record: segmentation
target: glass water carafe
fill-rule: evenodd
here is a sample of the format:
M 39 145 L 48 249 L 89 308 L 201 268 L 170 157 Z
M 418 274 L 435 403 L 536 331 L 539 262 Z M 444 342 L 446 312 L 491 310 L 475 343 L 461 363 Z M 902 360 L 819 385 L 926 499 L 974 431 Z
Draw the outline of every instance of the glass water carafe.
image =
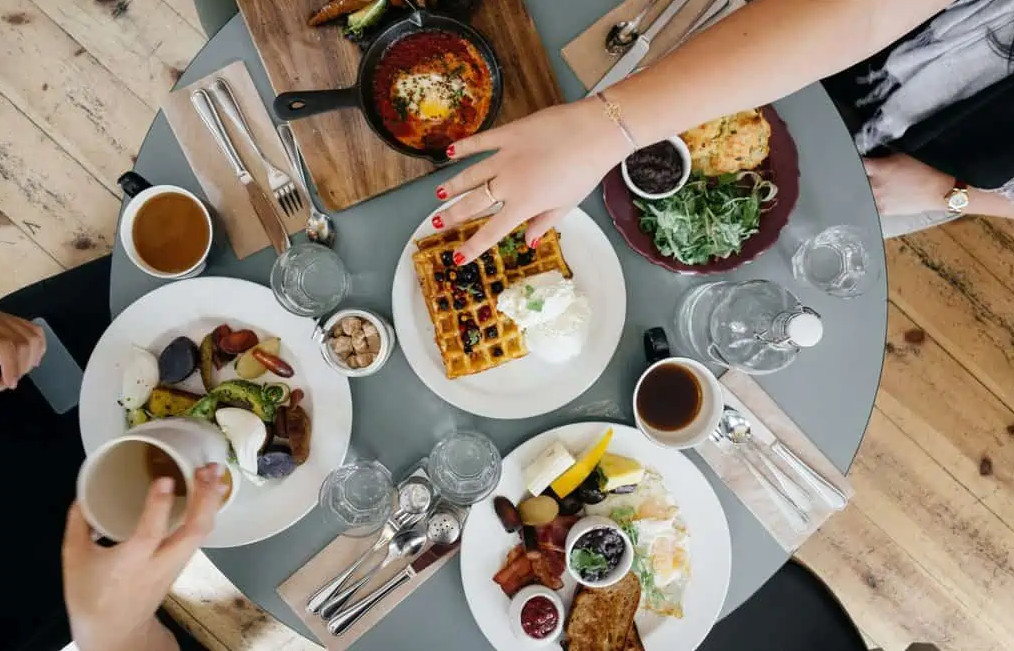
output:
M 764 279 L 735 282 L 714 282 L 697 287 L 684 296 L 677 308 L 675 328 L 681 345 L 699 359 L 753 374 L 766 374 L 782 369 L 794 360 L 801 349 L 816 345 L 822 337 L 823 329 L 820 317 L 815 311 L 802 305 L 792 293 L 776 283 Z

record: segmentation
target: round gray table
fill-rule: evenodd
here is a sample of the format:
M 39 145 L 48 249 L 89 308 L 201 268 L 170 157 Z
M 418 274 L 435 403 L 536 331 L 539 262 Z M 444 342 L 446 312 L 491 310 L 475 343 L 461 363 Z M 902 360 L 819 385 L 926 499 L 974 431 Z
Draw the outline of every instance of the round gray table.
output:
M 352 380 L 354 415 L 352 447 L 357 455 L 377 458 L 397 473 L 426 454 L 449 420 L 489 433 L 505 454 L 530 436 L 568 422 L 604 417 L 632 422 L 628 397 L 643 363 L 641 336 L 647 327 L 671 324 L 677 296 L 702 280 L 672 274 L 637 256 L 614 231 L 597 190 L 580 205 L 599 223 L 618 252 L 626 280 L 629 304 L 626 325 L 616 354 L 600 379 L 576 401 L 543 417 L 499 422 L 471 416 L 435 398 L 413 373 L 400 351 L 374 377 Z M 868 294 L 850 301 L 837 300 L 796 283 L 790 274 L 788 232 L 777 245 L 752 263 L 727 276 L 734 279 L 767 278 L 782 283 L 824 316 L 825 339 L 780 373 L 760 378 L 760 383 L 841 470 L 849 468 L 865 431 L 880 377 L 886 329 L 886 274 Z M 866 177 L 848 133 L 825 92 L 815 84 L 775 104 L 799 147 L 801 192 L 792 223 L 815 228 L 850 223 L 879 234 L 879 222 Z M 337 214 L 339 254 L 355 275 L 347 303 L 391 315 L 390 288 L 397 257 L 420 220 L 438 205 L 432 190 L 462 167 L 458 164 Z M 490 647 L 470 616 L 461 586 L 459 563 L 452 561 L 358 642 L 355 648 L 383 650 L 434 648 L 472 650 Z M 276 587 L 337 535 L 337 528 L 316 508 L 291 528 L 265 541 L 238 548 L 206 551 L 214 563 L 249 597 L 306 636 L 309 632 L 275 593 Z M 694 453 L 689 455 L 711 480 L 726 511 L 732 535 L 732 578 L 723 616 L 748 599 L 787 559 L 788 555 Z M 615 0 L 529 0 L 529 6 L 565 97 L 576 100 L 585 91 L 559 55 L 560 48 L 615 4 Z M 244 60 L 263 98 L 270 105 L 273 93 L 244 23 L 237 15 L 200 52 L 178 83 L 184 86 L 236 60 Z M 158 113 L 139 153 L 135 169 L 154 183 L 175 184 L 203 194 L 163 115 Z M 222 232 L 218 232 L 205 275 L 232 276 L 266 284 L 275 254 L 270 248 L 237 262 Z M 110 303 L 113 316 L 160 283 L 133 267 L 117 239 L 112 266 Z M 882 242 L 875 235 L 872 256 L 882 273 L 884 261 Z

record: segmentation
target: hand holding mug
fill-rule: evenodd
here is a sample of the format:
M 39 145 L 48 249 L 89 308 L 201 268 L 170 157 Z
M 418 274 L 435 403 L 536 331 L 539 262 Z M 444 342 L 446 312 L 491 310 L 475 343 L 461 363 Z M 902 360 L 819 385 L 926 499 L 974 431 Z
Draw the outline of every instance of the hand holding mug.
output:
M 225 468 L 217 464 L 210 464 L 196 470 L 182 525 L 170 534 L 170 515 L 174 502 L 174 480 L 170 477 L 161 477 L 151 483 L 140 522 L 131 537 L 114 547 L 103 547 L 93 542 L 91 531 L 77 502 L 70 507 L 63 545 L 63 567 L 65 599 L 74 640 L 81 650 L 123 651 L 148 648 L 173 648 L 175 644 L 169 632 L 161 626 L 153 616 L 173 582 L 214 526 L 214 520 L 228 486 L 218 480 Z

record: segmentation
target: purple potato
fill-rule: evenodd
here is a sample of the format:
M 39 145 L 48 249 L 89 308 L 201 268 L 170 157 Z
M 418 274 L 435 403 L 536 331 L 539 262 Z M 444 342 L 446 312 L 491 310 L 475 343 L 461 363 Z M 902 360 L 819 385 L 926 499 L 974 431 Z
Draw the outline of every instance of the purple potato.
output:
M 193 341 L 186 337 L 177 337 L 161 353 L 158 359 L 159 375 L 160 381 L 166 384 L 174 384 L 180 382 L 190 376 L 195 370 L 199 363 L 199 349 Z
M 257 461 L 257 475 L 271 479 L 278 479 L 286 477 L 296 469 L 297 465 L 293 459 L 292 455 L 287 451 L 276 449 L 258 456 Z

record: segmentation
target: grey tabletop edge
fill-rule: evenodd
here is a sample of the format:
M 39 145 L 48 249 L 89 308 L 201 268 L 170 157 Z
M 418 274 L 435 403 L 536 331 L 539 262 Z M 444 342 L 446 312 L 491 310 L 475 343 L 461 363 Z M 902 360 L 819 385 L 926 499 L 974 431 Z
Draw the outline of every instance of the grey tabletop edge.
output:
M 394 470 L 405 468 L 425 454 L 447 423 L 474 425 L 492 435 L 504 454 L 532 435 L 563 423 L 599 417 L 629 421 L 629 409 L 616 398 L 629 391 L 640 368 L 639 337 L 645 328 L 669 323 L 677 296 L 702 280 L 668 274 L 634 255 L 611 226 L 597 191 L 581 205 L 599 223 L 619 253 L 627 284 L 629 313 L 620 346 L 604 376 L 578 400 L 547 416 L 517 421 L 484 421 L 436 400 L 415 377 L 399 350 L 379 375 L 353 382 L 354 414 L 353 448 L 360 454 L 380 458 Z M 862 440 L 880 378 L 886 332 L 887 293 L 885 276 L 870 293 L 851 301 L 840 301 L 793 283 L 787 262 L 791 254 L 781 243 L 730 278 L 769 277 L 785 284 L 824 316 L 827 329 L 824 341 L 783 372 L 760 379 L 765 388 L 840 469 L 847 471 Z M 775 104 L 800 147 L 801 193 L 792 220 L 825 225 L 852 223 L 879 230 L 879 221 L 860 160 L 833 105 L 819 86 L 811 86 Z M 461 167 L 454 166 L 338 214 L 339 253 L 356 274 L 349 302 L 390 314 L 389 286 L 397 256 L 421 217 L 437 206 L 431 188 Z M 418 648 L 477 649 L 489 646 L 472 619 L 462 591 L 459 564 L 451 562 L 354 645 L 363 649 L 401 649 Z M 265 541 L 234 549 L 206 550 L 213 562 L 250 598 L 303 635 L 313 636 L 276 594 L 275 588 L 336 535 L 336 530 L 316 508 L 291 528 Z M 727 513 L 733 537 L 733 576 L 723 616 L 751 596 L 789 556 L 698 458 L 691 456 L 712 482 Z M 560 56 L 560 48 L 613 5 L 611 0 L 564 3 L 552 0 L 529 0 L 528 4 L 566 98 L 575 100 L 584 90 Z M 239 58 L 245 61 L 264 100 L 274 95 L 241 17 L 237 15 L 204 47 L 178 82 L 182 86 Z M 135 169 L 155 183 L 172 183 L 203 194 L 161 111 L 156 117 L 139 152 Z M 116 239 L 109 301 L 113 316 L 160 284 L 132 267 Z M 238 263 L 223 236 L 217 234 L 207 274 L 239 277 L 265 284 L 274 255 L 268 249 Z M 421 425 L 405 433 L 403 410 L 384 409 L 386 404 L 410 404 Z M 872 254 L 884 270 L 883 243 Z

